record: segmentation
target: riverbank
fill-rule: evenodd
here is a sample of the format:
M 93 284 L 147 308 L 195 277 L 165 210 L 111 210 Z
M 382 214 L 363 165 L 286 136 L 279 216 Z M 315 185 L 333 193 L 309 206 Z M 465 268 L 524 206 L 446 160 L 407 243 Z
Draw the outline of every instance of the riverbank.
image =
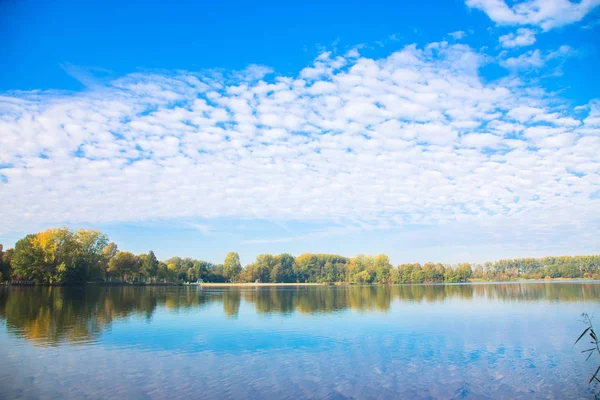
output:
M 189 284 L 183 284 L 189 286 L 212 287 L 259 287 L 282 286 L 320 286 L 343 285 L 354 285 L 354 283 L 199 283 L 201 284 L 193 283 Z
M 575 278 L 566 278 L 560 277 L 558 278 L 519 278 L 508 280 L 495 280 L 473 279 L 469 279 L 468 283 L 497 283 L 520 282 L 537 282 L 541 283 L 548 282 L 557 282 L 564 281 L 568 282 L 579 281 L 595 281 L 599 280 L 592 277 L 588 278 L 583 277 Z
M 153 283 L 133 282 L 91 282 L 81 285 L 74 284 L 70 285 L 58 285 L 36 284 L 30 281 L 8 282 L 2 282 L 0 285 L 13 286 L 79 286 L 88 285 L 111 286 L 130 286 L 134 287 L 157 286 L 187 286 L 210 287 L 279 287 L 318 286 L 348 286 L 367 285 L 376 286 L 399 285 L 449 285 L 472 284 L 529 283 L 562 282 L 593 282 L 599 280 L 592 278 L 551 278 L 539 279 L 520 278 L 511 280 L 494 280 L 472 279 L 466 282 L 444 282 L 400 283 L 369 283 L 347 282 L 298 283 L 263 283 L 251 282 L 237 283 L 225 282 L 203 283 L 163 283 L 157 282 Z

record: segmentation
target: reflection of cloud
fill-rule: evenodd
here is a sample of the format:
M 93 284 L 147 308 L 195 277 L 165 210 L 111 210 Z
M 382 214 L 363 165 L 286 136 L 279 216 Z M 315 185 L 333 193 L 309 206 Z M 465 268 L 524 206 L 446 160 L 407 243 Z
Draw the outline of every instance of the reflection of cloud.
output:
M 84 345 L 98 340 L 107 328 L 122 319 L 138 319 L 145 324 L 153 321 L 156 311 L 176 314 L 181 311 L 188 311 L 197 316 L 208 310 L 207 316 L 214 319 L 213 305 L 220 309 L 226 318 L 236 318 L 249 309 L 242 304 L 250 304 L 256 314 L 320 314 L 337 313 L 347 310 L 388 313 L 393 310 L 394 304 L 403 303 L 407 305 L 434 303 L 448 304 L 447 300 L 461 301 L 467 310 L 476 304 L 490 306 L 487 312 L 492 313 L 498 304 L 533 302 L 540 307 L 553 304 L 558 300 L 564 303 L 596 301 L 600 296 L 600 285 L 591 283 L 513 283 L 491 284 L 427 285 L 390 285 L 284 287 L 204 288 L 190 287 L 186 288 L 160 287 L 88 287 L 85 292 L 72 288 L 48 288 L 0 290 L 0 318 L 5 320 L 10 333 L 41 346 L 59 346 L 66 343 Z M 157 333 L 152 334 L 151 343 L 167 350 L 182 349 L 187 340 L 181 340 L 181 336 L 187 336 L 187 325 L 183 325 L 178 335 L 168 334 L 172 341 L 158 339 Z M 141 347 L 145 346 L 141 339 L 127 331 L 122 335 L 110 335 L 121 346 L 127 346 L 133 338 Z M 190 351 L 197 351 L 208 342 L 199 340 L 195 331 L 190 333 Z M 275 347 L 284 345 L 276 342 Z M 227 346 L 226 340 L 222 345 Z

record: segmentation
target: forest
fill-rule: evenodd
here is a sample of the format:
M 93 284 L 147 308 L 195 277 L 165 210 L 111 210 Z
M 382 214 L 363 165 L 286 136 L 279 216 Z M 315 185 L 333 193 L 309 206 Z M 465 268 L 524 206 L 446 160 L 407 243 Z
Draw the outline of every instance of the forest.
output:
M 339 255 L 306 253 L 295 257 L 289 254 L 262 254 L 257 256 L 254 262 L 242 267 L 238 253 L 232 252 L 227 254 L 222 265 L 186 257 L 173 257 L 159 262 L 153 251 L 137 255 L 127 251 L 123 251 L 104 234 L 97 230 L 85 229 L 53 228 L 33 234 L 28 235 L 18 241 L 13 249 L 4 250 L 0 244 L 0 281 L 46 285 L 59 285 L 82 284 L 91 282 L 153 284 L 178 284 L 193 282 L 217 283 L 221 282 L 300 283 L 354 283 L 389 284 L 452 283 L 472 281 L 507 281 L 521 279 L 577 278 L 600 279 L 600 255 L 509 259 L 480 264 L 464 263 L 453 265 L 438 263 L 410 263 L 393 266 L 385 253 L 375 256 L 360 254 L 350 258 Z

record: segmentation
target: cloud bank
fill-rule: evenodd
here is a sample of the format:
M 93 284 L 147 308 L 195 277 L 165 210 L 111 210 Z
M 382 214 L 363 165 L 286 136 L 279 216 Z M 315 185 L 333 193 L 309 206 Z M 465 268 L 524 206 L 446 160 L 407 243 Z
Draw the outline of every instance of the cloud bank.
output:
M 504 0 L 466 0 L 466 5 L 471 8 L 478 9 L 486 13 L 490 19 L 500 25 L 528 25 L 540 27 L 543 31 L 547 31 L 580 21 L 589 13 L 600 4 L 600 0 L 582 0 L 578 1 L 562 0 L 529 0 L 514 2 L 510 5 Z
M 478 75 L 483 57 L 465 45 L 440 42 L 421 48 L 411 45 L 380 59 L 364 57 L 354 50 L 341 57 L 325 52 L 296 76 L 281 76 L 267 67 L 253 66 L 239 72 L 216 71 L 132 74 L 80 93 L 32 92 L 5 93 L 0 99 L 0 207 L 1 230 L 8 232 L 37 224 L 90 223 L 188 218 L 233 218 L 331 222 L 381 228 L 452 223 L 502 226 L 508 231 L 522 227 L 545 232 L 559 226 L 586 227 L 600 219 L 600 102 L 594 101 L 576 108 L 541 88 L 516 79 L 487 83 Z

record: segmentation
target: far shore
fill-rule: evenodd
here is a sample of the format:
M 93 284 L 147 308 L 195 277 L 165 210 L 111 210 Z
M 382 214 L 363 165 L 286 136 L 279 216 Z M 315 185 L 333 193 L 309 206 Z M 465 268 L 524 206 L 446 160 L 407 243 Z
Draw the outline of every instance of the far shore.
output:
M 226 282 L 224 283 L 195 283 L 183 284 L 186 286 L 193 286 L 212 287 L 235 286 L 242 286 L 240 287 L 249 286 L 259 286 L 263 287 L 276 286 L 322 286 L 337 285 L 341 285 L 352 284 L 350 283 L 236 283 Z
M 501 281 L 473 279 L 466 282 L 450 283 L 439 282 L 421 283 L 389 284 L 383 283 L 367 283 L 347 282 L 303 283 L 217 283 L 196 283 L 182 284 L 185 286 L 218 287 L 260 287 L 283 286 L 366 286 L 385 286 L 408 285 L 452 285 L 490 283 L 533 283 L 556 282 L 564 281 L 566 282 L 581 281 L 590 282 L 599 281 L 591 278 L 566 278 L 530 279 L 521 278 L 517 279 Z
M 187 286 L 210 287 L 283 287 L 320 286 L 372 286 L 423 285 L 454 285 L 477 284 L 523 283 L 565 282 L 600 282 L 600 280 L 589 278 L 545 278 L 540 279 L 526 278 L 519 278 L 511 280 L 493 280 L 471 279 L 466 282 L 458 282 L 454 283 L 442 282 L 416 283 L 393 284 L 387 283 L 369 283 L 347 282 L 298 283 L 259 283 L 255 282 L 237 283 L 228 282 L 182 283 L 163 283 L 157 282 L 153 283 L 133 282 L 88 282 L 87 285 L 116 286 L 130 286 L 134 287 L 153 286 Z M 58 285 L 36 284 L 27 281 L 11 282 L 0 282 L 0 286 L 83 286 L 81 285 Z

